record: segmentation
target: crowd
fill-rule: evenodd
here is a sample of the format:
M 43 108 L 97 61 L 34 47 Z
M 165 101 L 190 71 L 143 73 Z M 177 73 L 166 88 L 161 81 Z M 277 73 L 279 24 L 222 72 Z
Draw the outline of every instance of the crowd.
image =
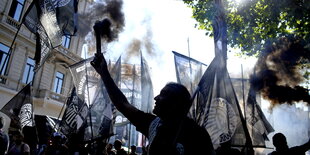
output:
M 107 64 L 102 54 L 96 54 L 94 59 L 91 64 L 96 69 L 105 85 L 112 102 L 121 113 L 128 118 L 131 123 L 136 126 L 136 129 L 148 138 L 149 145 L 143 149 L 143 155 L 215 155 L 239 155 L 241 154 L 254 155 L 254 152 L 249 151 L 241 152 L 240 150 L 232 148 L 230 140 L 225 141 L 215 150 L 208 132 L 202 127 L 198 125 L 191 119 L 187 116 L 191 103 L 191 97 L 188 91 L 183 85 L 176 83 L 168 83 L 155 98 L 155 106 L 152 113 L 146 113 L 138 109 L 129 103 L 126 97 L 116 85 L 113 80 L 108 70 Z M 35 155 L 82 155 L 86 154 L 103 155 L 127 155 L 128 153 L 122 147 L 122 142 L 116 139 L 113 145 L 99 142 L 94 145 L 81 145 L 77 144 L 73 145 L 66 145 L 64 138 L 60 133 L 54 133 L 51 138 L 51 143 L 46 146 L 41 146 L 35 153 Z M 17 155 L 34 153 L 30 149 L 29 145 L 23 142 L 23 135 L 17 132 L 13 137 L 11 142 L 6 134 L 1 130 L 1 154 Z M 288 147 L 285 136 L 279 133 L 274 136 L 273 143 L 276 149 L 271 155 L 303 154 L 310 149 L 310 141 L 303 145 L 291 148 Z M 135 155 L 136 147 L 132 145 L 130 155 Z M 2 120 L 0 128 L 3 128 Z

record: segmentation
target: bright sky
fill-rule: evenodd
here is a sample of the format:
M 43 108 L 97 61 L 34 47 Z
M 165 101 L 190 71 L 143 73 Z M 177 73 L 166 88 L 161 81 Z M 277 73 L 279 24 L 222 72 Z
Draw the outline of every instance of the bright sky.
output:
M 189 44 L 190 56 L 191 57 L 206 64 L 210 63 L 214 57 L 214 51 L 213 38 L 205 37 L 205 31 L 194 28 L 195 21 L 192 17 L 192 11 L 180 0 L 124 0 L 123 11 L 125 15 L 125 22 L 126 22 L 124 30 L 119 36 L 119 40 L 109 44 L 106 58 L 116 61 L 116 60 L 122 53 L 122 58 L 126 57 L 126 50 L 130 43 L 134 39 L 139 39 L 143 42 L 145 37 L 149 38 L 153 45 L 153 54 L 147 54 L 146 49 L 142 49 L 143 55 L 146 59 L 149 65 L 154 88 L 154 95 L 158 94 L 163 86 L 168 82 L 176 80 L 174 61 L 172 50 L 188 56 L 189 55 L 188 48 Z M 242 63 L 247 65 L 243 65 L 244 71 L 255 63 L 255 59 L 241 60 L 234 57 L 231 51 L 228 55 L 228 66 L 229 72 L 240 72 Z M 131 56 L 129 59 L 129 63 L 139 63 L 139 58 L 135 58 Z
M 188 48 L 188 44 L 187 40 L 189 39 L 190 56 L 195 59 L 207 64 L 211 62 L 214 56 L 214 51 L 213 38 L 205 37 L 205 32 L 194 27 L 196 22 L 192 17 L 192 10 L 185 5 L 181 0 L 124 0 L 124 5 L 123 10 L 125 14 L 126 23 L 125 30 L 120 36 L 120 39 L 118 43 L 122 44 L 136 37 L 142 37 L 147 34 L 147 29 L 150 28 L 153 36 L 152 41 L 154 44 L 154 52 L 157 55 L 151 57 L 145 54 L 147 60 L 151 69 L 151 74 L 153 82 L 155 95 L 159 93 L 160 89 L 169 81 L 176 81 L 173 55 L 171 51 L 175 51 L 188 56 L 189 55 Z M 245 71 L 249 66 L 253 66 L 255 60 L 241 60 L 233 57 L 233 53 L 229 53 L 228 66 L 229 71 L 240 72 L 241 68 L 241 63 L 247 64 L 251 61 L 251 65 L 243 65 Z M 142 52 L 146 52 L 142 50 Z

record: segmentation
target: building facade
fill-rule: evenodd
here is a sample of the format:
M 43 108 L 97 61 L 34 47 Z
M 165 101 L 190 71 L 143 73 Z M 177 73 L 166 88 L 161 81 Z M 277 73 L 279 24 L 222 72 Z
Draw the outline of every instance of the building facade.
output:
M 82 47 L 84 43 L 84 39 L 77 36 L 63 36 L 62 45 L 55 48 L 50 51 L 51 53 L 47 58 L 43 65 L 35 72 L 34 70 L 35 66 L 34 56 L 35 54 L 35 34 L 31 33 L 21 22 L 22 17 L 33 0 L 1 0 L 0 5 L 0 66 L 2 68 L 0 75 L 0 108 L 1 108 L 28 83 L 33 82 L 32 92 L 34 109 L 34 113 L 40 115 L 45 115 L 57 118 L 60 116 L 62 107 L 63 107 L 73 85 L 72 75 L 67 67 L 81 60 Z M 85 11 L 88 1 L 79 1 L 78 11 Z M 15 35 L 17 35 L 13 45 L 12 43 L 14 39 Z M 20 25 L 22 26 L 17 34 L 17 32 Z M 8 51 L 12 45 L 11 52 Z

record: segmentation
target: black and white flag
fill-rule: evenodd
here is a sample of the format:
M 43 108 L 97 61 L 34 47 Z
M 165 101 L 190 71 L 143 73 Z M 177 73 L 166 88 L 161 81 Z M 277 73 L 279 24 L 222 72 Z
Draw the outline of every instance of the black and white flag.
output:
M 11 123 L 16 123 L 21 129 L 26 126 L 34 126 L 33 111 L 33 105 L 31 93 L 31 86 L 32 85 L 28 84 L 13 97 L 1 110 L 1 112 L 5 113 L 7 115 L 11 118 Z

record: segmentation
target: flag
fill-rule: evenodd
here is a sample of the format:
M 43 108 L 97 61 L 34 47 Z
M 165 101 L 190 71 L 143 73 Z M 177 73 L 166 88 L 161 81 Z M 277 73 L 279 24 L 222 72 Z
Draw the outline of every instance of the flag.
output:
M 246 109 L 246 119 L 249 132 L 251 136 L 252 142 L 254 146 L 265 147 L 265 141 L 270 139 L 266 136 L 270 133 L 274 131 L 273 127 L 270 124 L 266 118 L 263 112 L 258 104 L 256 100 L 256 93 L 255 91 L 251 86 L 248 95 Z
M 64 113 L 61 121 L 59 127 L 59 131 L 63 134 L 69 138 L 72 133 L 76 133 L 78 129 L 81 126 L 78 124 L 82 124 L 88 115 L 88 108 L 84 102 L 77 96 L 75 87 L 73 88 L 70 96 L 66 104 L 67 107 Z M 80 123 L 77 121 L 81 120 Z M 47 121 L 51 121 L 49 120 L 47 119 Z
M 48 116 L 40 115 L 35 115 L 34 120 L 35 118 L 36 127 L 38 138 L 39 144 L 41 145 L 45 144 L 46 146 L 49 142 L 47 141 L 49 141 L 49 137 L 51 137 L 51 135 L 55 132 L 55 128 L 52 126 L 51 125 L 48 121 Z
M 110 99 L 108 93 L 102 80 L 100 78 L 99 84 L 97 88 L 90 108 L 91 110 L 92 125 L 93 131 L 93 138 L 100 138 L 98 137 L 107 138 L 114 134 L 113 133 L 113 126 L 115 122 L 114 114 L 116 109 L 115 108 Z M 121 58 L 120 56 L 110 71 L 112 78 L 117 85 L 120 82 L 121 76 Z
M 78 4 L 78 0 L 59 0 L 57 1 L 52 1 L 54 2 L 54 6 L 56 6 L 56 13 L 57 21 L 61 30 L 63 35 L 67 35 L 74 36 L 77 31 L 77 16 Z
M 26 126 L 30 126 L 30 127 L 34 126 L 33 113 L 33 105 L 31 93 L 31 88 L 30 84 L 28 84 L 11 99 L 1 110 L 1 112 L 5 113 L 7 115 L 11 118 L 11 122 L 13 123 L 17 123 L 16 125 L 22 129 L 22 128 Z
M 89 117 L 91 118 L 87 117 L 86 121 L 85 135 L 84 139 L 87 140 L 94 138 L 98 138 L 103 137 L 107 138 L 112 135 L 113 130 L 112 129 L 114 121 L 113 114 L 115 109 L 109 97 L 106 89 L 100 76 L 90 64 L 90 62 L 93 58 L 82 60 L 82 61 L 71 66 L 70 65 L 70 70 L 72 74 L 74 79 L 74 83 L 77 88 L 77 95 L 88 104 L 89 108 Z M 111 76 L 117 85 L 119 83 L 121 74 L 121 56 L 115 64 L 111 70 Z
M 113 134 L 113 126 L 112 122 L 113 116 L 113 111 L 114 107 L 111 102 L 106 89 L 104 85 L 102 80 L 100 80 L 98 86 L 96 92 L 95 90 L 94 100 L 93 100 L 90 108 L 90 112 L 92 124 L 88 123 L 89 127 L 87 128 L 92 128 L 92 134 L 90 129 L 85 131 L 87 132 L 86 136 L 89 136 L 84 139 L 88 139 L 102 137 L 108 138 L 109 137 Z
M 93 99 L 94 95 L 94 93 L 98 85 L 99 80 L 101 80 L 99 75 L 98 74 L 93 68 L 90 64 L 90 60 L 91 62 L 93 59 L 93 57 L 89 57 L 91 58 L 85 59 L 70 66 L 69 67 L 71 73 L 73 78 L 74 85 L 76 89 L 76 93 L 79 98 L 83 101 L 86 102 L 88 107 L 92 104 L 90 103 Z
M 191 109 L 195 114 L 193 119 L 201 126 L 205 127 L 208 132 L 210 136 L 214 146 L 227 141 L 231 140 L 233 146 L 249 146 L 251 141 L 249 141 L 250 138 L 245 123 L 245 121 L 242 115 L 237 98 L 228 73 L 225 64 L 224 60 L 221 55 L 217 55 L 213 60 L 205 72 L 200 81 L 198 85 L 197 92 L 195 95 L 196 102 Z
M 33 1 L 27 10 L 23 19 L 22 22 L 32 33 L 36 34 L 36 48 L 35 59 L 37 66 L 43 64 L 48 55 L 48 54 L 51 49 L 61 45 L 62 41 L 62 35 L 74 35 L 77 30 L 77 0 L 62 0 L 58 1 L 50 0 L 36 0 L 38 1 Z
M 191 94 L 192 95 L 193 95 L 202 76 L 207 67 L 207 65 L 200 62 L 196 60 L 183 55 L 178 53 L 174 51 L 172 51 L 174 55 L 175 65 L 177 80 L 177 82 L 183 85 L 188 89 Z
M 153 106 L 154 96 L 152 83 L 149 72 L 149 68 L 147 63 L 145 59 L 143 57 L 141 51 L 141 110 L 145 112 L 150 113 L 152 112 Z

